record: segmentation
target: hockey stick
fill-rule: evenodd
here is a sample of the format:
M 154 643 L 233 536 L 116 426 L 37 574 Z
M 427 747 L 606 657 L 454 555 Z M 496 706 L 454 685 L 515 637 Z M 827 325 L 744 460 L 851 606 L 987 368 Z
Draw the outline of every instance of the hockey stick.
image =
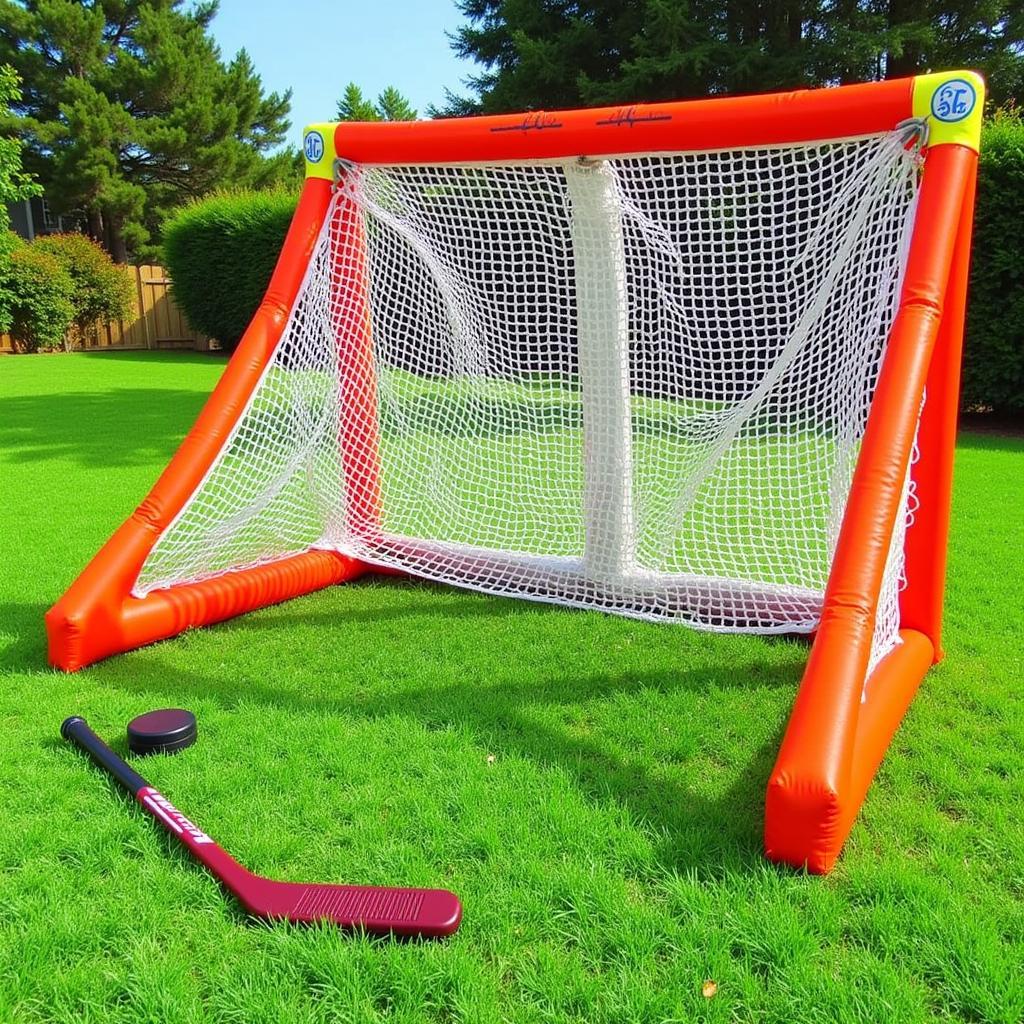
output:
M 344 928 L 359 929 L 375 934 L 433 937 L 451 935 L 459 926 L 462 910 L 458 897 L 446 890 L 297 883 L 272 880 L 252 873 L 238 863 L 130 767 L 93 732 L 83 718 L 72 715 L 61 724 L 61 735 L 81 749 L 136 798 L 143 808 L 183 845 L 235 896 L 250 915 L 306 923 L 330 921 Z

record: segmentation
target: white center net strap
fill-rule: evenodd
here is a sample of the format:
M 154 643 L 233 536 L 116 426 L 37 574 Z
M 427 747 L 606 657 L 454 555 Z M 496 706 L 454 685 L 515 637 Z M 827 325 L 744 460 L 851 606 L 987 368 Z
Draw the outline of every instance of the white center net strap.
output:
M 917 190 L 918 158 L 895 132 L 860 139 L 767 148 L 534 164 L 353 167 L 343 177 L 286 331 L 230 441 L 192 498 L 153 548 L 134 593 L 202 579 L 319 546 L 465 587 L 719 630 L 785 632 L 814 630 L 887 336 L 895 314 Z M 880 604 L 875 656 L 896 643 L 897 603 L 908 497 L 905 493 Z

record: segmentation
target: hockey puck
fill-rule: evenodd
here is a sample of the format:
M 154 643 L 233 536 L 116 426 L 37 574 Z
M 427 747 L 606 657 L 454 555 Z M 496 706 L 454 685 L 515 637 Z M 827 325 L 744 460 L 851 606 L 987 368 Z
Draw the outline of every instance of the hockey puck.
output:
M 189 711 L 182 709 L 162 709 L 146 713 L 135 718 L 127 726 L 128 747 L 132 752 L 141 755 L 156 753 L 174 753 L 193 745 L 197 736 L 197 725 L 195 716 Z

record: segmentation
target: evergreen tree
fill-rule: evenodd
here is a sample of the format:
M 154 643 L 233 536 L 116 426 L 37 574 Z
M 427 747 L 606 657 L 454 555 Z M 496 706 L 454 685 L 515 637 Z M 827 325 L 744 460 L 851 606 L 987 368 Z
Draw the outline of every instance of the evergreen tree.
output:
M 266 95 L 245 50 L 225 63 L 208 30 L 217 9 L 216 0 L 187 5 L 181 0 L 0 0 L 0 59 L 18 68 L 24 83 L 23 99 L 13 106 L 28 144 L 25 164 L 37 174 L 57 212 L 82 211 L 91 234 L 119 260 L 148 241 L 169 208 L 219 187 L 261 186 L 291 175 L 292 154 L 267 155 L 286 137 L 291 93 Z
M 18 138 L 0 135 L 0 235 L 9 229 L 9 217 L 6 204 L 23 200 L 39 194 L 41 189 L 22 168 L 22 143 Z M 12 104 L 20 99 L 19 80 L 13 68 L 7 65 L 0 65 L 0 116 L 8 114 Z
M 518 0 L 457 0 L 466 22 L 451 39 L 457 55 L 474 60 L 483 69 L 467 81 L 472 96 L 447 95 L 446 115 L 621 103 L 823 85 L 961 67 L 975 68 L 987 75 L 993 100 L 999 104 L 1021 96 L 1024 83 L 1024 10 L 1016 0 L 621 0 L 548 0 L 542 3 L 523 3 Z
M 346 87 L 342 97 L 337 103 L 336 116 L 339 121 L 377 121 L 379 117 L 372 101 L 365 98 L 360 87 L 354 82 L 350 82 Z
M 402 95 L 395 86 L 387 86 L 379 96 L 377 102 L 377 109 L 382 120 L 389 121 L 401 121 L 416 120 L 417 112 L 411 105 L 407 98 Z
M 397 121 L 414 120 L 417 116 L 417 112 L 395 86 L 386 87 L 374 102 L 366 98 L 357 83 L 351 82 L 346 87 L 342 96 L 337 105 L 336 114 L 338 121 Z
M 0 135 L 0 331 L 6 331 L 10 328 L 14 297 L 11 291 L 9 277 L 12 253 L 19 243 L 17 237 L 10 232 L 10 223 L 7 204 L 20 201 L 39 194 L 40 188 L 22 168 L 22 145 L 19 139 Z M 6 115 L 12 103 L 18 100 L 20 94 L 17 74 L 10 66 L 0 65 L 0 115 Z

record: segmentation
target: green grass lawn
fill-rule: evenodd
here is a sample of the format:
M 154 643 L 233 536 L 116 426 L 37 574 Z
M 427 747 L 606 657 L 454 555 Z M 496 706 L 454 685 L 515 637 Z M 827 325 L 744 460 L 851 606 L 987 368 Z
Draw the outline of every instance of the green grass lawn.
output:
M 958 451 L 945 663 L 931 672 L 897 736 L 836 871 L 829 878 L 805 877 L 761 859 L 762 795 L 807 653 L 801 643 L 715 635 L 398 581 L 341 586 L 63 676 L 46 669 L 42 614 L 146 491 L 191 423 L 223 364 L 199 355 L 110 354 L 0 359 L 0 978 L 0 1021 L 137 1022 L 632 1022 L 1021 1021 L 1024 1011 L 1024 442 L 965 434 Z M 61 719 L 78 712 L 119 747 L 128 718 L 168 704 L 196 710 L 201 741 L 182 755 L 145 762 L 148 778 L 251 868 L 283 879 L 449 886 L 464 898 L 465 924 L 449 942 L 397 944 L 318 929 L 254 923 L 135 806 L 57 736 Z M 710 1000 L 700 992 L 706 978 L 719 984 Z

